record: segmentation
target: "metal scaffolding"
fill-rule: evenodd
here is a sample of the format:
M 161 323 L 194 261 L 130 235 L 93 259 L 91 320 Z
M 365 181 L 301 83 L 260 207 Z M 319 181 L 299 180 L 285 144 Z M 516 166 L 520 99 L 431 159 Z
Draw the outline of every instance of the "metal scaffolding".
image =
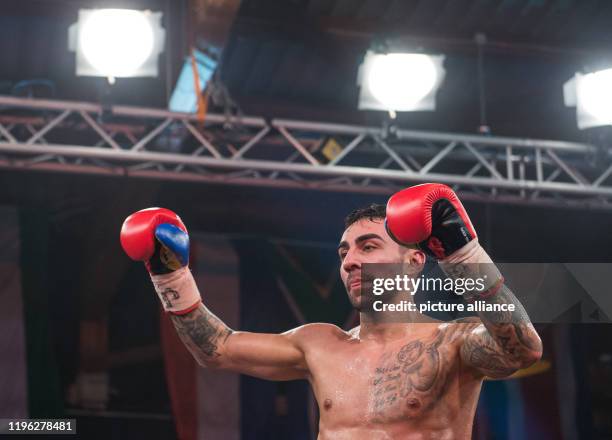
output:
M 609 151 L 589 145 L 567 142 L 406 130 L 389 127 L 365 127 L 315 122 L 208 114 L 205 121 L 199 121 L 196 115 L 174 113 L 162 110 L 122 106 L 103 107 L 97 104 L 4 97 L 0 97 L 0 168 L 38 170 L 166 179 L 318 190 L 389 194 L 412 184 L 434 181 L 450 184 L 464 199 L 535 205 L 602 208 L 612 208 L 612 159 Z

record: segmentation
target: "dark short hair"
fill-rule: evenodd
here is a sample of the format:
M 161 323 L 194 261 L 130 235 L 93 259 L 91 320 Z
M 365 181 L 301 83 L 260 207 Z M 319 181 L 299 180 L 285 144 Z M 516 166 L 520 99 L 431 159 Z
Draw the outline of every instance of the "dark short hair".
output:
M 357 209 L 351 212 L 345 219 L 345 229 L 358 221 L 363 219 L 367 219 L 371 221 L 375 220 L 384 220 L 386 216 L 386 205 L 376 204 L 371 204 L 370 206 L 362 208 Z

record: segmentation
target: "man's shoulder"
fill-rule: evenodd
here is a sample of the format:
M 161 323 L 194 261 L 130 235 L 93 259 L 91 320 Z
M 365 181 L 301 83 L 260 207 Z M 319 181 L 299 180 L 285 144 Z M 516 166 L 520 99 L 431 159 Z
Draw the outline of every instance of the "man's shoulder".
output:
M 300 342 L 307 343 L 315 343 L 324 340 L 329 340 L 330 338 L 337 339 L 347 338 L 351 335 L 335 325 L 327 323 L 309 323 L 296 328 L 288 332 L 292 338 Z

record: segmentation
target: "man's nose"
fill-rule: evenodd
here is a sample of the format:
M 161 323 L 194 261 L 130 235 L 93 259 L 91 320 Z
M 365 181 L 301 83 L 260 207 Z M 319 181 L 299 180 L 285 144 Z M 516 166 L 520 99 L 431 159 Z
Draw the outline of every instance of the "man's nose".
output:
M 349 250 L 342 262 L 342 267 L 344 271 L 349 272 L 354 269 L 359 268 L 361 263 L 360 262 L 356 254 L 350 250 Z

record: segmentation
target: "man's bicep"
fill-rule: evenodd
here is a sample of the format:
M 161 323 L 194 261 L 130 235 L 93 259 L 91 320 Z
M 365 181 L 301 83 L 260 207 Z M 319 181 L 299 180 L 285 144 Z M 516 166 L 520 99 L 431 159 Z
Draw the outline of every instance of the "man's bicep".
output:
M 464 364 L 472 368 L 482 375 L 494 378 L 501 378 L 506 377 L 514 373 L 519 368 L 516 364 L 509 360 L 500 347 L 488 332 L 484 325 L 480 324 L 471 329 L 465 336 L 462 343 L 460 351 L 462 360 Z
M 269 380 L 289 380 L 306 378 L 308 372 L 304 354 L 293 332 L 279 334 L 253 333 L 247 332 L 233 332 L 227 339 L 225 348 L 226 362 L 225 369 Z

